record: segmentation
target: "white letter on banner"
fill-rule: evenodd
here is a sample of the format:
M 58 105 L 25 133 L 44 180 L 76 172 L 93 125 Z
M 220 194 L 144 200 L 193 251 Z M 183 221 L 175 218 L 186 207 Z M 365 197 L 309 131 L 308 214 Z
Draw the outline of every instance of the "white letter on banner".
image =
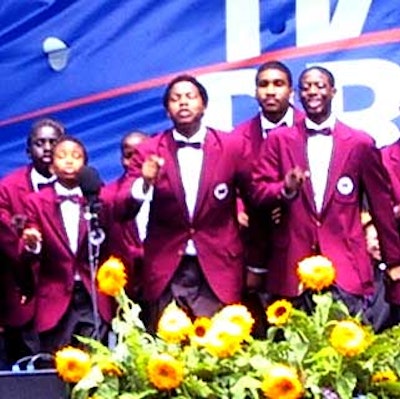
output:
M 226 60 L 230 62 L 254 57 L 260 55 L 260 19 L 259 0 L 226 0 L 225 4 L 226 8 Z
M 378 147 L 389 144 L 397 140 L 400 136 L 400 132 L 396 124 L 392 121 L 399 116 L 400 94 L 400 66 L 393 62 L 386 60 L 374 58 L 375 59 L 365 59 L 331 62 L 321 63 L 317 64 L 324 67 L 332 72 L 335 77 L 337 92 L 333 104 L 334 111 L 342 120 L 350 125 L 368 132 L 376 141 Z M 345 111 L 343 99 L 344 97 L 344 88 L 354 86 L 355 87 L 360 86 L 370 88 L 373 93 L 373 98 L 371 104 L 366 108 L 353 111 Z M 357 104 L 357 96 L 353 96 L 349 99 L 353 104 Z M 312 66 L 312 62 L 306 66 L 308 67 Z
M 332 19 L 330 19 L 330 0 L 296 0 L 296 40 L 297 46 L 304 46 L 359 36 L 361 32 L 371 5 L 372 0 L 338 0 Z

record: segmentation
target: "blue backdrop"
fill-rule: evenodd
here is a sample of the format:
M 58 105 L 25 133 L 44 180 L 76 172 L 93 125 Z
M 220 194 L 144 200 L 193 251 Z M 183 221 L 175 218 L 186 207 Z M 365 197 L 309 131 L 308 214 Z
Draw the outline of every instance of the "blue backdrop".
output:
M 338 93 L 335 99 L 335 111 L 345 122 L 367 130 L 381 147 L 399 138 L 400 72 L 400 15 L 396 2 L 389 0 L 284 0 L 273 2 L 266 0 L 148 0 L 144 1 L 124 0 L 117 1 L 103 0 L 2 0 L 0 7 L 0 166 L 0 176 L 25 163 L 25 139 L 32 122 L 42 116 L 52 116 L 64 123 L 71 134 L 76 135 L 86 144 L 90 155 L 90 163 L 98 168 L 103 178 L 108 181 L 122 173 L 119 161 L 119 143 L 123 134 L 138 128 L 150 134 L 170 126 L 160 101 L 165 85 L 176 74 L 184 72 L 195 74 L 207 87 L 211 98 L 206 117 L 209 124 L 226 130 L 257 112 L 257 105 L 253 97 L 255 70 L 259 64 L 269 59 L 279 59 L 287 63 L 293 72 L 295 81 L 303 68 L 312 64 L 324 65 L 333 72 L 337 80 Z M 54 68 L 54 59 L 59 62 Z

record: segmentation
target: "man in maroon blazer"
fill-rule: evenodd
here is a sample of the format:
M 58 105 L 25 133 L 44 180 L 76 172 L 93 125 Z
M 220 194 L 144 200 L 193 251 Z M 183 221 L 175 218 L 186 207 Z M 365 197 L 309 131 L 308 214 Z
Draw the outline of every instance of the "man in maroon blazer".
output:
M 260 108 L 260 112 L 250 119 L 243 122 L 234 129 L 233 134 L 243 137 L 246 150 L 246 156 L 249 166 L 258 158 L 263 141 L 267 139 L 269 131 L 283 125 L 292 127 L 294 123 L 303 119 L 305 114 L 292 106 L 293 96 L 292 74 L 288 67 L 280 61 L 267 61 L 258 68 L 255 80 L 256 87 L 255 96 Z M 245 295 L 244 301 L 251 311 L 256 320 L 254 332 L 256 336 L 265 337 L 266 316 L 263 304 L 266 300 L 265 293 L 252 292 L 257 290 L 261 285 L 266 272 L 265 264 L 271 250 L 269 246 L 271 240 L 269 236 L 274 224 L 279 222 L 280 207 L 271 210 L 259 212 L 251 207 L 245 210 L 239 210 L 239 220 L 242 225 L 242 233 L 245 245 L 247 272 L 247 282 L 249 291 Z
M 125 290 L 130 298 L 134 300 L 140 300 L 140 278 L 143 260 L 143 248 L 142 241 L 144 240 L 147 228 L 148 214 L 148 203 L 142 205 L 138 214 L 134 217 L 128 218 L 121 221 L 114 221 L 109 234 L 109 240 L 110 252 L 122 260 L 126 268 L 128 276 L 128 281 Z M 121 141 L 121 163 L 124 170 L 123 175 L 103 188 L 102 195 L 108 197 L 113 200 L 120 189 L 126 174 L 136 146 L 144 142 L 149 136 L 142 132 L 138 131 L 133 131 L 125 135 Z
M 390 190 L 386 173 L 383 167 L 380 155 L 371 137 L 364 133 L 351 128 L 338 121 L 331 112 L 331 103 L 336 91 L 332 74 L 324 68 L 315 66 L 302 71 L 299 80 L 300 99 L 306 112 L 305 122 L 296 123 L 293 128 L 282 127 L 271 133 L 263 148 L 253 174 L 252 195 L 255 202 L 259 207 L 281 205 L 283 210 L 281 223 L 275 227 L 272 238 L 272 252 L 267 264 L 268 274 L 265 289 L 276 297 L 296 298 L 301 305 L 307 305 L 307 293 L 302 293 L 296 273 L 297 263 L 306 257 L 317 254 L 321 254 L 331 259 L 337 271 L 336 283 L 332 290 L 335 296 L 344 300 L 352 312 L 362 311 L 367 299 L 374 291 L 374 277 L 367 251 L 360 218 L 361 197 L 366 194 L 379 236 L 383 258 L 389 267 L 388 276 L 392 279 L 389 289 L 393 303 L 400 303 L 399 287 L 400 241 L 392 214 Z
M 236 214 L 236 200 L 238 189 L 245 196 L 249 183 L 250 174 L 243 166 L 242 144 L 238 138 L 205 126 L 202 121 L 208 100 L 206 89 L 190 75 L 181 75 L 172 80 L 167 87 L 164 97 L 164 106 L 175 127 L 153 137 L 138 148 L 130 166 L 126 187 L 129 192 L 133 181 L 132 194 L 136 201 L 145 194 L 151 201 L 147 236 L 144 244 L 143 293 L 150 312 L 149 330 L 154 331 L 160 313 L 172 299 L 191 316 L 211 316 L 224 305 L 239 302 L 242 294 L 244 270 L 243 251 Z M 132 196 L 123 192 L 127 201 L 132 201 Z
M 55 120 L 48 118 L 35 121 L 27 138 L 26 151 L 31 163 L 18 169 L 1 179 L 0 184 L 0 213 L 2 220 L 13 231 L 1 232 L 2 238 L 14 236 L 18 237 L 22 231 L 26 217 L 26 197 L 31 193 L 39 190 L 41 186 L 51 184 L 55 178 L 49 170 L 52 160 L 52 150 L 59 137 L 64 134 L 64 126 Z M 17 270 L 15 255 L 12 259 L 10 255 L 6 261 L 8 270 L 3 271 L 2 280 L 4 284 L 4 289 L 6 305 L 3 309 L 5 313 L 6 338 L 10 361 L 13 362 L 22 357 L 33 353 L 37 350 L 30 322 L 33 317 L 35 304 L 34 295 L 34 284 L 31 274 L 15 276 L 11 269 Z M 6 248 L 1 248 L 2 252 L 12 247 L 8 244 Z

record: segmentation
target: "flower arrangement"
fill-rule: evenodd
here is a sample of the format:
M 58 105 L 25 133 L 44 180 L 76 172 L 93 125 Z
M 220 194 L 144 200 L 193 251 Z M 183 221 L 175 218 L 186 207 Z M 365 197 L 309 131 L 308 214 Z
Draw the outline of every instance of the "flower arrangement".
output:
M 139 316 L 140 308 L 128 299 L 123 289 L 126 279 L 123 263 L 112 257 L 100 267 L 97 276 L 98 288 L 115 297 L 120 307 L 112 325 L 117 338 L 116 346 L 111 350 L 93 339 L 80 338 L 86 349 L 66 347 L 57 352 L 55 358 L 56 368 L 61 378 L 72 385 L 71 399 L 136 399 L 157 398 L 254 399 L 263 397 L 273 399 L 322 398 L 353 398 L 359 391 L 371 399 L 400 397 L 400 326 L 375 335 L 370 327 L 362 325 L 358 317 L 351 317 L 344 303 L 335 302 L 327 289 L 335 280 L 335 270 L 331 262 L 320 255 L 302 260 L 298 266 L 298 275 L 304 290 L 314 290 L 315 311 L 310 315 L 294 308 L 289 301 L 279 300 L 266 309 L 270 326 L 264 341 L 251 338 L 251 331 L 254 321 L 248 310 L 241 304 L 227 306 L 210 319 L 202 317 L 193 321 L 173 302 L 166 308 L 159 322 L 157 336 L 147 334 Z

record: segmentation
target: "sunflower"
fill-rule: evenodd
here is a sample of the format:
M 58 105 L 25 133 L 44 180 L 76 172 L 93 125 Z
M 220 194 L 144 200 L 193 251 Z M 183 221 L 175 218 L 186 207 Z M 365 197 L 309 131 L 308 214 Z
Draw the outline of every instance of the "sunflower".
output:
M 115 362 L 107 360 L 103 360 L 98 363 L 98 365 L 104 375 L 106 375 L 119 377 L 123 375 L 123 371 L 121 369 Z
M 302 397 L 303 393 L 303 387 L 295 368 L 280 364 L 275 364 L 270 367 L 263 376 L 263 380 L 261 385 L 261 389 L 266 398 L 273 399 L 297 399 Z
M 298 263 L 297 274 L 299 279 L 304 287 L 304 288 L 319 291 L 332 285 L 335 279 L 336 275 L 336 271 L 331 261 L 327 258 L 318 254 L 317 256 L 308 257 Z
M 91 365 L 91 360 L 89 354 L 80 349 L 75 348 L 68 346 L 56 352 L 55 357 L 55 363 L 56 369 L 61 378 L 65 381 L 71 383 L 76 383 L 81 379 L 90 371 Z
M 124 264 L 118 258 L 111 256 L 108 260 L 101 265 L 98 271 L 97 276 L 97 280 L 99 291 L 107 295 L 115 297 L 119 294 L 126 284 L 127 280 L 127 276 L 125 270 Z
M 379 371 L 373 374 L 371 379 L 373 383 L 392 382 L 397 382 L 398 378 L 396 374 L 393 370 L 388 369 L 388 370 Z
M 293 308 L 292 304 L 288 301 L 283 299 L 282 300 L 278 300 L 268 307 L 266 312 L 268 323 L 279 326 L 286 324 L 292 312 Z
M 160 338 L 167 342 L 172 343 L 178 343 L 183 341 L 187 338 L 190 333 L 192 329 L 192 323 L 190 319 L 183 310 L 178 307 L 175 302 L 173 302 L 167 306 L 159 320 L 158 325 L 157 333 Z
M 205 338 L 208 331 L 212 323 L 210 318 L 204 317 L 198 317 L 193 323 L 192 329 L 189 336 L 190 340 L 190 342 L 196 345 L 200 346 L 204 346 L 205 342 Z
M 357 355 L 363 352 L 368 345 L 368 337 L 365 329 L 356 322 L 352 320 L 345 320 L 337 322 L 337 323 L 332 330 L 330 336 L 330 342 L 333 347 L 342 355 L 348 357 L 352 357 Z
M 183 366 L 181 362 L 180 362 L 172 356 L 166 353 L 158 354 L 151 357 L 148 364 L 147 369 L 147 374 L 150 381 L 157 389 L 162 390 L 171 390 L 179 387 L 183 380 Z
M 237 324 L 219 319 L 213 319 L 212 324 L 207 332 L 206 336 L 204 338 L 204 346 L 208 352 L 214 356 L 221 358 L 226 358 L 231 356 L 240 349 L 243 338 L 243 329 Z
M 254 322 L 254 320 L 251 314 L 245 306 L 236 304 L 237 305 L 229 305 L 225 307 L 215 315 L 213 319 L 216 320 L 228 321 L 229 322 L 237 325 L 241 328 L 242 332 L 242 338 L 247 339 L 250 335 Z

